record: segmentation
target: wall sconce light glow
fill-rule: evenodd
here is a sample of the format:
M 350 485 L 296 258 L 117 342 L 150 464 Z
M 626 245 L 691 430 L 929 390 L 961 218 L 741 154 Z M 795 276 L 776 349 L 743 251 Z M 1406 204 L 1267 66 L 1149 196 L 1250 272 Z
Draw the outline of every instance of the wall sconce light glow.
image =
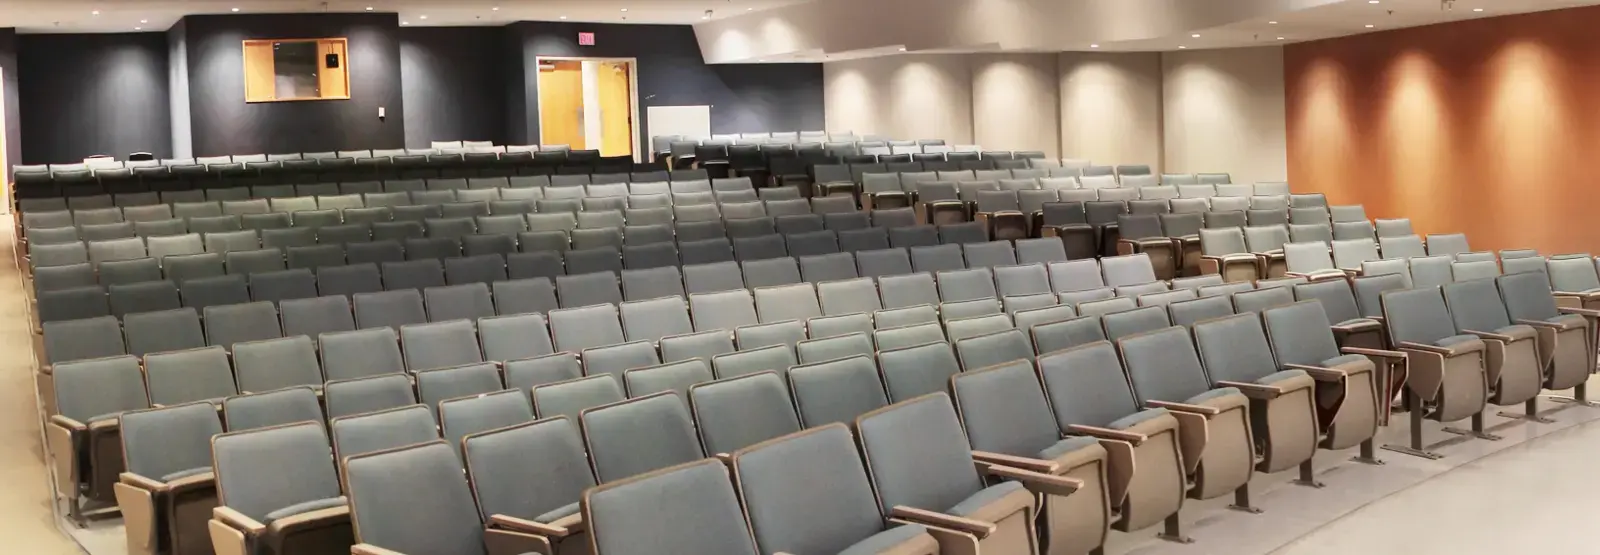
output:
M 1182 49 L 1187 49 L 1187 47 L 1182 45 L 1181 45 L 1177 48 Z
M 1380 0 L 1368 0 L 1368 3 L 1371 4 L 1379 4 L 1380 2 Z
M 902 47 L 897 50 L 901 52 L 906 52 L 907 50 L 906 48 Z
M 621 8 L 620 11 L 623 12 L 627 12 L 630 10 L 627 8 Z
M 142 24 L 147 23 L 148 23 L 148 20 L 142 19 L 138 22 Z
M 498 11 L 501 9 L 497 6 L 491 8 L 491 11 Z
M 137 30 L 142 30 L 142 27 L 136 26 L 135 28 L 134 26 L 134 30 L 139 31 Z
M 1285 40 L 1285 37 L 1279 36 L 1280 37 L 1276 37 L 1276 40 Z

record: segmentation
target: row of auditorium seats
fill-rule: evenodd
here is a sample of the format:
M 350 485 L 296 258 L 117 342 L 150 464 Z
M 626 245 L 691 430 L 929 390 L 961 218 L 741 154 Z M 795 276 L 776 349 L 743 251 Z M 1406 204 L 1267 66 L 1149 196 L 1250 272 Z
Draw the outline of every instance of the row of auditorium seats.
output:
M 1198 377 L 1200 384 L 1197 392 L 1204 396 L 1211 380 L 1226 382 L 1228 377 L 1240 377 L 1246 380 L 1238 383 L 1247 384 L 1256 379 L 1265 378 L 1279 369 L 1273 361 L 1273 355 L 1284 356 L 1267 349 L 1266 338 L 1271 337 L 1276 338 L 1279 334 L 1262 332 L 1262 322 L 1253 316 L 1245 319 L 1236 318 L 1202 324 L 1194 329 L 1195 341 L 1199 343 L 1198 352 L 1190 342 L 1189 332 L 1181 328 L 1160 328 L 1158 323 L 1155 329 L 1143 335 L 1137 335 L 1135 330 L 1109 331 L 1125 324 L 1132 325 L 1141 325 L 1144 315 L 1126 314 L 1118 313 L 1117 318 L 1126 322 L 1114 324 L 1107 318 L 1102 318 L 1101 324 L 1104 337 L 1116 336 L 1122 347 L 1122 353 L 1127 365 L 1126 372 L 1132 376 L 1133 390 L 1129 393 L 1136 393 L 1141 398 L 1158 398 L 1188 388 L 1196 387 L 1193 382 L 1179 383 L 1168 383 L 1172 378 L 1174 369 L 1184 374 L 1190 372 L 1189 368 L 1193 368 L 1191 375 Z M 853 359 L 846 359 L 825 363 L 830 371 L 812 370 L 810 366 L 799 366 L 790 376 L 791 394 L 800 397 L 808 394 L 819 395 L 826 393 L 836 398 L 842 387 L 847 388 L 842 391 L 852 391 L 866 383 L 881 384 L 876 387 L 881 391 L 883 387 L 876 374 L 880 369 L 872 365 L 872 358 L 858 357 Z M 975 370 L 974 366 L 983 367 L 990 366 L 976 360 L 988 357 L 1001 362 L 999 368 L 1011 368 L 1010 372 L 1004 375 L 1014 376 L 1013 380 L 1033 377 L 1033 366 L 1025 364 L 1019 367 L 1005 363 L 1006 360 L 1015 360 L 1018 355 L 1025 360 L 1032 357 L 1033 351 L 1012 353 L 1013 348 L 1007 345 L 1018 345 L 1020 340 L 1011 338 L 1021 337 L 1018 331 L 1013 330 L 970 338 L 964 337 L 960 338 L 956 347 L 960 362 L 965 365 L 967 370 Z M 694 394 L 692 390 L 687 392 L 683 391 L 691 383 L 697 383 L 693 378 L 702 374 L 708 381 L 712 376 L 703 360 L 698 367 L 703 370 L 697 373 L 693 369 L 683 370 L 686 365 L 680 365 L 670 368 L 648 368 L 634 371 L 629 374 L 637 373 L 639 383 L 643 384 L 651 382 L 645 374 L 656 374 L 654 382 L 658 384 L 676 384 L 668 388 L 672 391 L 678 391 L 678 395 Z M 799 412 L 806 426 L 815 426 L 824 422 L 835 421 L 852 421 L 852 414 L 860 414 L 862 410 L 871 410 L 873 406 L 862 407 L 855 405 L 841 406 L 837 403 L 823 404 L 801 402 Z M 1243 457 L 1235 459 L 1210 453 L 1224 445 L 1232 449 L 1250 449 L 1250 442 L 1247 436 L 1222 436 L 1215 439 L 1215 446 L 1207 451 L 1206 460 L 1211 461 L 1207 465 L 1218 466 L 1225 461 L 1232 460 L 1242 461 L 1245 471 L 1245 480 L 1248 480 L 1249 469 L 1256 461 L 1256 457 Z M 1302 404 L 1308 408 L 1297 420 L 1288 420 L 1284 423 L 1293 422 L 1298 425 L 1273 427 L 1284 434 L 1281 438 L 1287 440 L 1291 439 L 1290 434 L 1303 433 L 1308 427 L 1312 436 L 1319 433 L 1314 409 L 1308 404 Z M 970 394 L 976 391 L 963 388 L 964 382 L 978 383 L 976 376 L 983 375 L 1002 376 L 1001 370 L 992 370 L 993 374 L 972 374 L 970 379 L 964 374 L 951 384 L 959 393 L 956 398 L 964 403 L 975 401 L 983 397 Z M 1236 352 L 1241 346 L 1240 337 L 1245 339 L 1256 338 L 1257 342 L 1246 342 L 1242 344 L 1251 347 L 1261 346 L 1259 350 L 1247 350 L 1246 352 L 1258 355 L 1265 352 L 1267 364 L 1239 365 Z M 1112 369 L 1121 373 L 1124 369 L 1116 364 L 1117 358 L 1110 348 L 1098 349 L 1098 345 L 1110 345 L 1100 342 L 1082 350 L 1086 352 L 1112 353 L 1109 357 L 1103 355 L 1090 359 L 1077 359 L 1081 361 L 1099 361 L 1098 368 L 1106 368 L 1104 361 L 1110 360 Z M 482 376 L 485 370 L 455 372 L 453 377 L 458 384 L 472 383 L 497 388 L 502 384 L 490 368 L 488 376 L 496 380 L 493 384 L 469 378 L 468 376 Z M 1297 323 L 1304 325 L 1313 322 L 1306 316 L 1320 316 L 1319 305 L 1306 304 L 1299 307 L 1311 307 L 1308 312 L 1304 310 L 1292 316 L 1286 315 L 1277 320 L 1285 325 Z M 1311 380 L 1302 378 L 1302 382 L 1289 383 L 1293 390 L 1305 392 L 1296 396 L 1294 401 L 1287 401 L 1280 404 L 1291 406 L 1303 403 L 1310 399 L 1309 387 Z M 1202 497 L 1220 495 L 1228 492 L 1239 484 L 1218 484 L 1214 481 L 1210 492 L 1198 492 Z M 1180 352 L 1187 351 L 1189 355 L 1178 360 L 1194 360 L 1193 366 L 1181 365 L 1175 368 L 1172 364 L 1173 357 L 1165 355 L 1157 355 L 1152 353 L 1171 353 L 1175 351 Z M 997 402 L 1015 402 L 1018 389 L 1000 389 L 995 391 L 1003 397 L 990 397 Z M 608 476 L 602 471 L 600 481 L 605 482 L 641 472 L 651 470 L 649 468 L 627 470 Z M 1214 419 L 1214 424 L 1220 426 L 1237 425 L 1242 421 L 1230 416 L 1230 420 Z M 690 441 L 710 441 L 704 437 L 696 437 L 697 429 L 691 426 L 686 428 Z M 638 417 L 638 413 L 628 412 L 633 417 L 626 419 L 633 422 L 659 421 L 659 418 Z M 642 455 L 648 460 L 652 459 L 647 449 L 645 453 L 639 453 L 639 446 L 630 446 L 629 454 L 636 457 Z M 1311 331 L 1321 330 L 1324 335 L 1329 335 L 1328 345 L 1332 344 L 1332 336 L 1327 331 L 1327 323 L 1323 320 L 1322 327 L 1310 326 Z M 1051 438 L 1044 446 L 1059 440 L 1061 432 L 1053 431 L 1039 436 Z M 1142 525 L 1135 523 L 1134 528 L 1160 521 L 1162 516 L 1158 514 L 1152 519 L 1147 515 Z M 596 461 L 594 468 L 625 469 L 629 466 L 604 465 Z M 1244 402 L 1230 403 L 1227 409 L 1243 412 Z M 595 411 L 583 413 L 579 419 L 598 418 L 600 409 Z M 1063 364 L 1062 368 L 1073 367 L 1075 372 L 1085 372 L 1085 366 L 1077 364 Z M 975 422 L 967 422 L 968 434 L 991 433 L 973 430 Z M 502 403 L 512 403 L 511 398 L 525 400 L 521 395 L 514 396 L 502 396 Z M 1047 412 L 1050 405 L 1044 403 L 1041 396 L 1040 402 L 1028 406 L 1044 408 Z M 1280 469 L 1294 467 L 1295 460 L 1290 460 L 1286 463 L 1279 462 Z M 885 399 L 877 402 L 875 406 L 881 407 L 889 402 L 886 393 L 880 393 Z M 1032 382 L 1038 388 L 1038 382 L 1008 381 L 1012 386 Z M 1150 381 L 1153 372 L 1160 372 L 1161 378 L 1154 382 Z M 434 384 L 433 389 L 419 384 L 419 390 L 426 391 L 442 387 Z M 584 432 L 591 432 L 590 422 L 584 419 Z M 598 452 L 591 449 L 591 455 L 595 457 L 603 456 L 604 449 Z M 1086 391 L 1080 393 L 1104 396 L 1101 391 Z M 973 447 L 983 450 L 977 438 L 973 438 Z M 1214 349 L 1208 349 L 1207 345 L 1222 345 L 1224 349 Z M 662 441 L 675 441 L 683 436 L 676 436 L 663 439 Z M 969 409 L 969 405 L 963 404 L 962 408 L 964 418 Z M 1207 369 L 1213 366 L 1218 369 L 1210 371 L 1214 376 L 1208 378 Z M 1272 315 L 1267 314 L 1267 326 L 1272 326 Z M 949 358 L 957 358 L 949 355 L 950 346 L 945 346 L 944 351 Z M 1288 342 L 1294 347 L 1302 347 L 1301 342 Z M 1262 376 L 1248 376 L 1250 372 L 1262 373 Z M 1026 456 L 1030 453 L 1011 453 L 1015 456 Z M 863 375 L 868 376 L 867 382 L 857 378 Z M 438 410 L 443 410 L 452 405 L 440 405 Z M 815 381 L 803 379 L 806 376 L 814 376 Z M 1119 399 L 1127 397 L 1114 395 L 1110 399 Z M 447 424 L 445 428 L 447 435 L 452 427 Z M 751 443 L 766 438 L 752 438 Z M 1309 453 L 1299 453 L 1309 460 Z M 1260 361 L 1246 356 L 1244 360 Z M 1267 445 L 1268 450 L 1273 447 L 1270 440 Z M 1033 333 L 1037 336 L 1039 330 L 1036 326 Z M 1031 402 L 1035 397 L 1031 395 L 1026 398 Z M 1150 499 L 1142 499 L 1140 503 L 1150 502 Z M 941 385 L 936 385 L 939 391 L 945 388 Z M 1048 387 L 1050 383 L 1047 378 L 1044 386 Z M 654 399 L 653 397 L 645 396 L 640 399 Z M 1080 397 L 1081 400 L 1087 401 L 1090 397 Z M 674 398 L 670 393 L 663 398 Z M 637 406 L 642 406 L 645 401 L 639 401 Z M 433 428 L 428 427 L 429 434 L 433 433 Z M 1182 460 L 1174 456 L 1169 460 Z M 1045 365 L 1044 360 L 1040 359 L 1041 366 Z M 420 383 L 424 376 L 418 375 Z M 651 465 L 657 463 L 647 462 L 643 464 Z M 955 370 L 959 371 L 962 367 L 956 366 Z M 968 365 L 968 359 L 975 359 Z M 690 413 L 680 410 L 686 416 Z M 1268 471 L 1277 469 L 1261 468 Z M 850 399 L 860 399 L 859 395 Z M 1062 398 L 1057 398 L 1058 406 Z M 1286 311 L 1293 306 L 1281 309 Z M 402 379 L 401 387 L 406 386 Z M 446 377 L 439 375 L 441 381 Z M 531 420 L 531 416 L 522 420 Z M 215 431 L 221 431 L 218 425 Z M 1284 443 L 1296 443 L 1290 440 Z M 1289 337 L 1287 332 L 1282 336 Z M 772 437 L 785 432 L 768 436 Z M 1214 399 L 1212 395 L 1207 401 Z M 1075 407 L 1072 403 L 1067 407 Z M 216 413 L 211 413 L 214 419 Z M 463 431 L 457 427 L 457 432 Z M 1229 354 L 1223 355 L 1224 350 Z M 1365 405 L 1370 409 L 1372 405 Z M 1036 417 L 1041 413 L 1034 413 Z M 698 432 L 705 433 L 705 429 Z M 964 443 L 962 449 L 966 449 Z

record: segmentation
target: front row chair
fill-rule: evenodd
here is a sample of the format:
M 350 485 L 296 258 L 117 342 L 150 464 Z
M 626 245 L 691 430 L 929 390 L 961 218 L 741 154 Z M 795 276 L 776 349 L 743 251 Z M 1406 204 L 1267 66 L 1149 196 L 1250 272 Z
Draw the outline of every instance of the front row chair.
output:
M 1596 366 L 1595 330 L 1600 313 L 1582 308 L 1558 307 L 1552 295 L 1549 282 L 1542 272 L 1504 275 L 1495 279 L 1512 322 L 1534 327 L 1537 333 L 1537 343 L 1541 366 L 1547 368 L 1546 390 L 1574 389 L 1574 398 L 1581 402 L 1587 401 L 1586 381 Z
M 1486 438 L 1492 437 L 1483 431 L 1483 412 L 1490 392 L 1486 370 L 1488 354 L 1485 342 L 1477 336 L 1458 333 L 1439 288 L 1393 290 L 1382 293 L 1381 304 L 1390 341 L 1397 350 L 1407 355 L 1408 376 L 1405 400 L 1410 412 L 1411 433 L 1409 446 L 1384 446 L 1390 450 L 1436 460 L 1440 455 L 1424 450 L 1421 421 L 1426 418 L 1445 423 L 1472 418 L 1472 431 L 1446 430 Z
M 195 555 L 211 553 L 212 549 L 208 536 L 208 522 L 217 503 L 215 480 L 211 464 L 210 438 L 223 432 L 221 421 L 212 402 L 199 402 L 123 413 L 120 419 L 126 469 L 113 489 L 124 521 L 130 554 L 145 555 L 168 553 L 175 555 Z
M 319 422 L 299 422 L 280 426 L 222 434 L 213 439 L 212 446 L 219 504 L 209 524 L 210 536 L 217 553 L 299 553 L 329 555 L 349 553 L 353 538 L 346 499 L 342 495 L 331 446 L 325 427 Z

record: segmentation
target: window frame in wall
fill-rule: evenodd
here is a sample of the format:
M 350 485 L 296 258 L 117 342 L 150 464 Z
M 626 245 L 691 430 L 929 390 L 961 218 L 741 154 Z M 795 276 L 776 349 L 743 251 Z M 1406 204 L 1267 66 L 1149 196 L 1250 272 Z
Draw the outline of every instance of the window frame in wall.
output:
M 246 103 L 346 100 L 351 98 L 351 85 L 349 77 L 348 39 L 344 37 L 277 39 L 249 39 L 242 41 L 242 53 Z M 274 46 L 283 43 L 303 43 L 308 42 L 317 43 L 317 66 L 318 96 L 301 96 L 282 98 L 277 97 L 276 68 Z M 337 67 L 329 67 L 328 59 L 330 55 L 337 57 Z

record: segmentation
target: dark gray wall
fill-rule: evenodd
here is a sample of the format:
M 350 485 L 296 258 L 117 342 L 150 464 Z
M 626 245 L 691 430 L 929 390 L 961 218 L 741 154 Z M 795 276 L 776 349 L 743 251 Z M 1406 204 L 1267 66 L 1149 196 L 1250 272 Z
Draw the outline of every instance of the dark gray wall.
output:
M 402 27 L 399 32 L 406 147 L 426 149 L 433 140 L 489 140 L 503 145 L 506 128 L 502 88 L 507 77 L 502 74 L 502 27 Z
M 513 142 L 537 142 L 539 135 L 537 77 L 537 56 L 570 57 L 614 57 L 637 58 L 637 70 L 641 148 L 651 137 L 645 120 L 648 106 L 711 105 L 712 132 L 721 133 L 822 129 L 824 125 L 823 96 L 823 70 L 821 64 L 705 65 L 692 27 L 684 25 L 637 25 L 549 22 L 518 22 L 508 27 L 521 44 L 521 63 L 524 86 L 508 91 L 508 116 L 517 117 L 526 136 L 507 139 Z M 578 46 L 578 32 L 596 32 L 596 46 Z
M 405 140 L 397 14 L 364 13 L 360 14 L 311 14 L 189 16 L 184 19 L 188 57 L 190 120 L 195 156 L 243 153 L 267 153 L 403 147 Z M 344 36 L 349 42 L 348 60 L 351 100 L 245 103 L 241 41 L 253 39 L 327 38 Z M 378 107 L 386 107 L 387 119 L 378 119 Z
M 2 170 L 6 183 L 10 182 L 11 165 L 22 163 L 20 103 L 18 93 L 18 80 L 17 37 L 14 28 L 0 28 L 0 92 L 3 96 L 4 129 L 4 138 L 6 167 Z
M 171 141 L 168 90 L 167 44 L 164 33 L 119 33 L 115 34 L 61 34 L 23 35 L 18 38 L 18 94 L 21 105 L 28 109 L 21 117 L 22 132 L 28 138 L 22 149 L 22 163 L 75 163 L 92 154 L 109 154 L 121 158 L 132 152 L 147 151 L 160 156 L 171 156 Z

